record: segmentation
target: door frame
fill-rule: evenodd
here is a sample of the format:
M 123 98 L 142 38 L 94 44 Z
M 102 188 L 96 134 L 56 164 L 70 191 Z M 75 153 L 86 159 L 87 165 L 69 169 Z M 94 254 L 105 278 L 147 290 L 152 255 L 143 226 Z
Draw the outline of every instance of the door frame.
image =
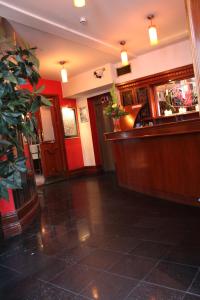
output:
M 67 160 L 65 148 L 64 133 L 64 129 L 62 119 L 60 101 L 59 96 L 55 94 L 44 94 L 42 95 L 48 99 L 49 99 L 53 98 L 54 100 L 55 106 L 54 104 L 55 110 L 55 119 L 56 124 L 54 124 L 58 131 L 58 141 L 61 152 L 61 158 L 63 166 L 64 166 L 63 171 L 63 176 L 64 176 L 68 177 L 69 175 L 68 163 Z M 42 128 L 42 126 L 40 112 L 39 113 L 39 118 L 40 128 Z M 41 154 L 41 156 L 41 163 L 43 167 L 42 156 Z M 44 177 L 47 178 L 49 177 Z M 38 130 L 40 131 L 40 129 Z M 40 132 L 38 133 L 40 134 Z

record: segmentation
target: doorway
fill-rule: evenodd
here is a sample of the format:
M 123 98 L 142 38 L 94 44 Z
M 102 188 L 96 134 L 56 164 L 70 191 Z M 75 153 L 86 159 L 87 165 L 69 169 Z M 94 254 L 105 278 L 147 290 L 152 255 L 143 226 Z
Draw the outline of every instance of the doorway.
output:
M 67 168 L 65 154 L 64 139 L 64 135 L 59 104 L 59 100 L 57 96 L 46 96 L 53 106 L 50 107 L 42 106 L 38 114 L 37 113 L 38 126 L 36 142 L 30 146 L 34 166 L 35 174 L 36 184 L 41 185 L 45 183 L 50 183 L 66 177 L 67 173 Z
M 103 110 L 103 103 L 109 100 L 110 94 L 111 93 L 103 93 L 105 94 L 98 95 L 94 97 L 88 99 L 89 102 L 92 103 L 94 110 L 96 122 L 96 126 L 98 138 L 99 147 L 101 159 L 101 163 L 102 167 L 105 172 L 113 171 L 115 170 L 115 166 L 113 158 L 112 150 L 110 142 L 105 141 L 104 133 L 113 131 L 113 124 L 111 119 L 104 115 Z

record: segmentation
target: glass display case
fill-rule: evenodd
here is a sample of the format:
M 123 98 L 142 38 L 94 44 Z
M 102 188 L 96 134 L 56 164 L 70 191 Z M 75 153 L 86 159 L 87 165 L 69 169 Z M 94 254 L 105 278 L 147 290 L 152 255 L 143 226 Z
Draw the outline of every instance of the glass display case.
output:
M 190 78 L 190 79 L 170 81 L 170 80 L 165 84 L 155 86 L 155 92 L 158 115 L 161 116 L 168 116 L 176 114 L 185 114 L 197 111 L 199 111 L 198 100 L 196 89 L 195 80 L 194 78 Z

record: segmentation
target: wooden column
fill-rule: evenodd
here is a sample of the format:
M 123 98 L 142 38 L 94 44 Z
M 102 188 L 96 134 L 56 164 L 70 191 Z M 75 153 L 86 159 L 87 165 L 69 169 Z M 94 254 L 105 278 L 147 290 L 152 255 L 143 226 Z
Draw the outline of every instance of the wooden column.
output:
M 192 52 L 193 62 L 196 80 L 197 86 L 197 90 L 199 98 L 199 106 L 200 104 L 200 0 L 185 0 L 187 13 L 189 26 L 191 38 L 192 48 Z

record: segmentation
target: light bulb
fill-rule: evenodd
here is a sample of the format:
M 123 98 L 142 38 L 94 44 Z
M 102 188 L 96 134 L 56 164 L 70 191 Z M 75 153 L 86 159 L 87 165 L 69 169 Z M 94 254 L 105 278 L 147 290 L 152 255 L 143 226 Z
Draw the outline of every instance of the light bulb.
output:
M 125 66 L 129 64 L 127 51 L 126 50 L 122 50 L 121 53 L 121 61 L 123 66 Z
M 74 1 L 74 6 L 77 7 L 84 7 L 86 4 L 85 0 L 74 0 L 73 3 Z
M 67 83 L 68 81 L 68 74 L 66 69 L 64 68 L 62 68 L 61 71 L 61 75 L 62 81 L 63 83 Z
M 158 43 L 158 39 L 156 26 L 151 25 L 150 27 L 149 25 L 149 30 L 148 28 L 149 32 L 150 44 L 153 45 L 157 45 Z

